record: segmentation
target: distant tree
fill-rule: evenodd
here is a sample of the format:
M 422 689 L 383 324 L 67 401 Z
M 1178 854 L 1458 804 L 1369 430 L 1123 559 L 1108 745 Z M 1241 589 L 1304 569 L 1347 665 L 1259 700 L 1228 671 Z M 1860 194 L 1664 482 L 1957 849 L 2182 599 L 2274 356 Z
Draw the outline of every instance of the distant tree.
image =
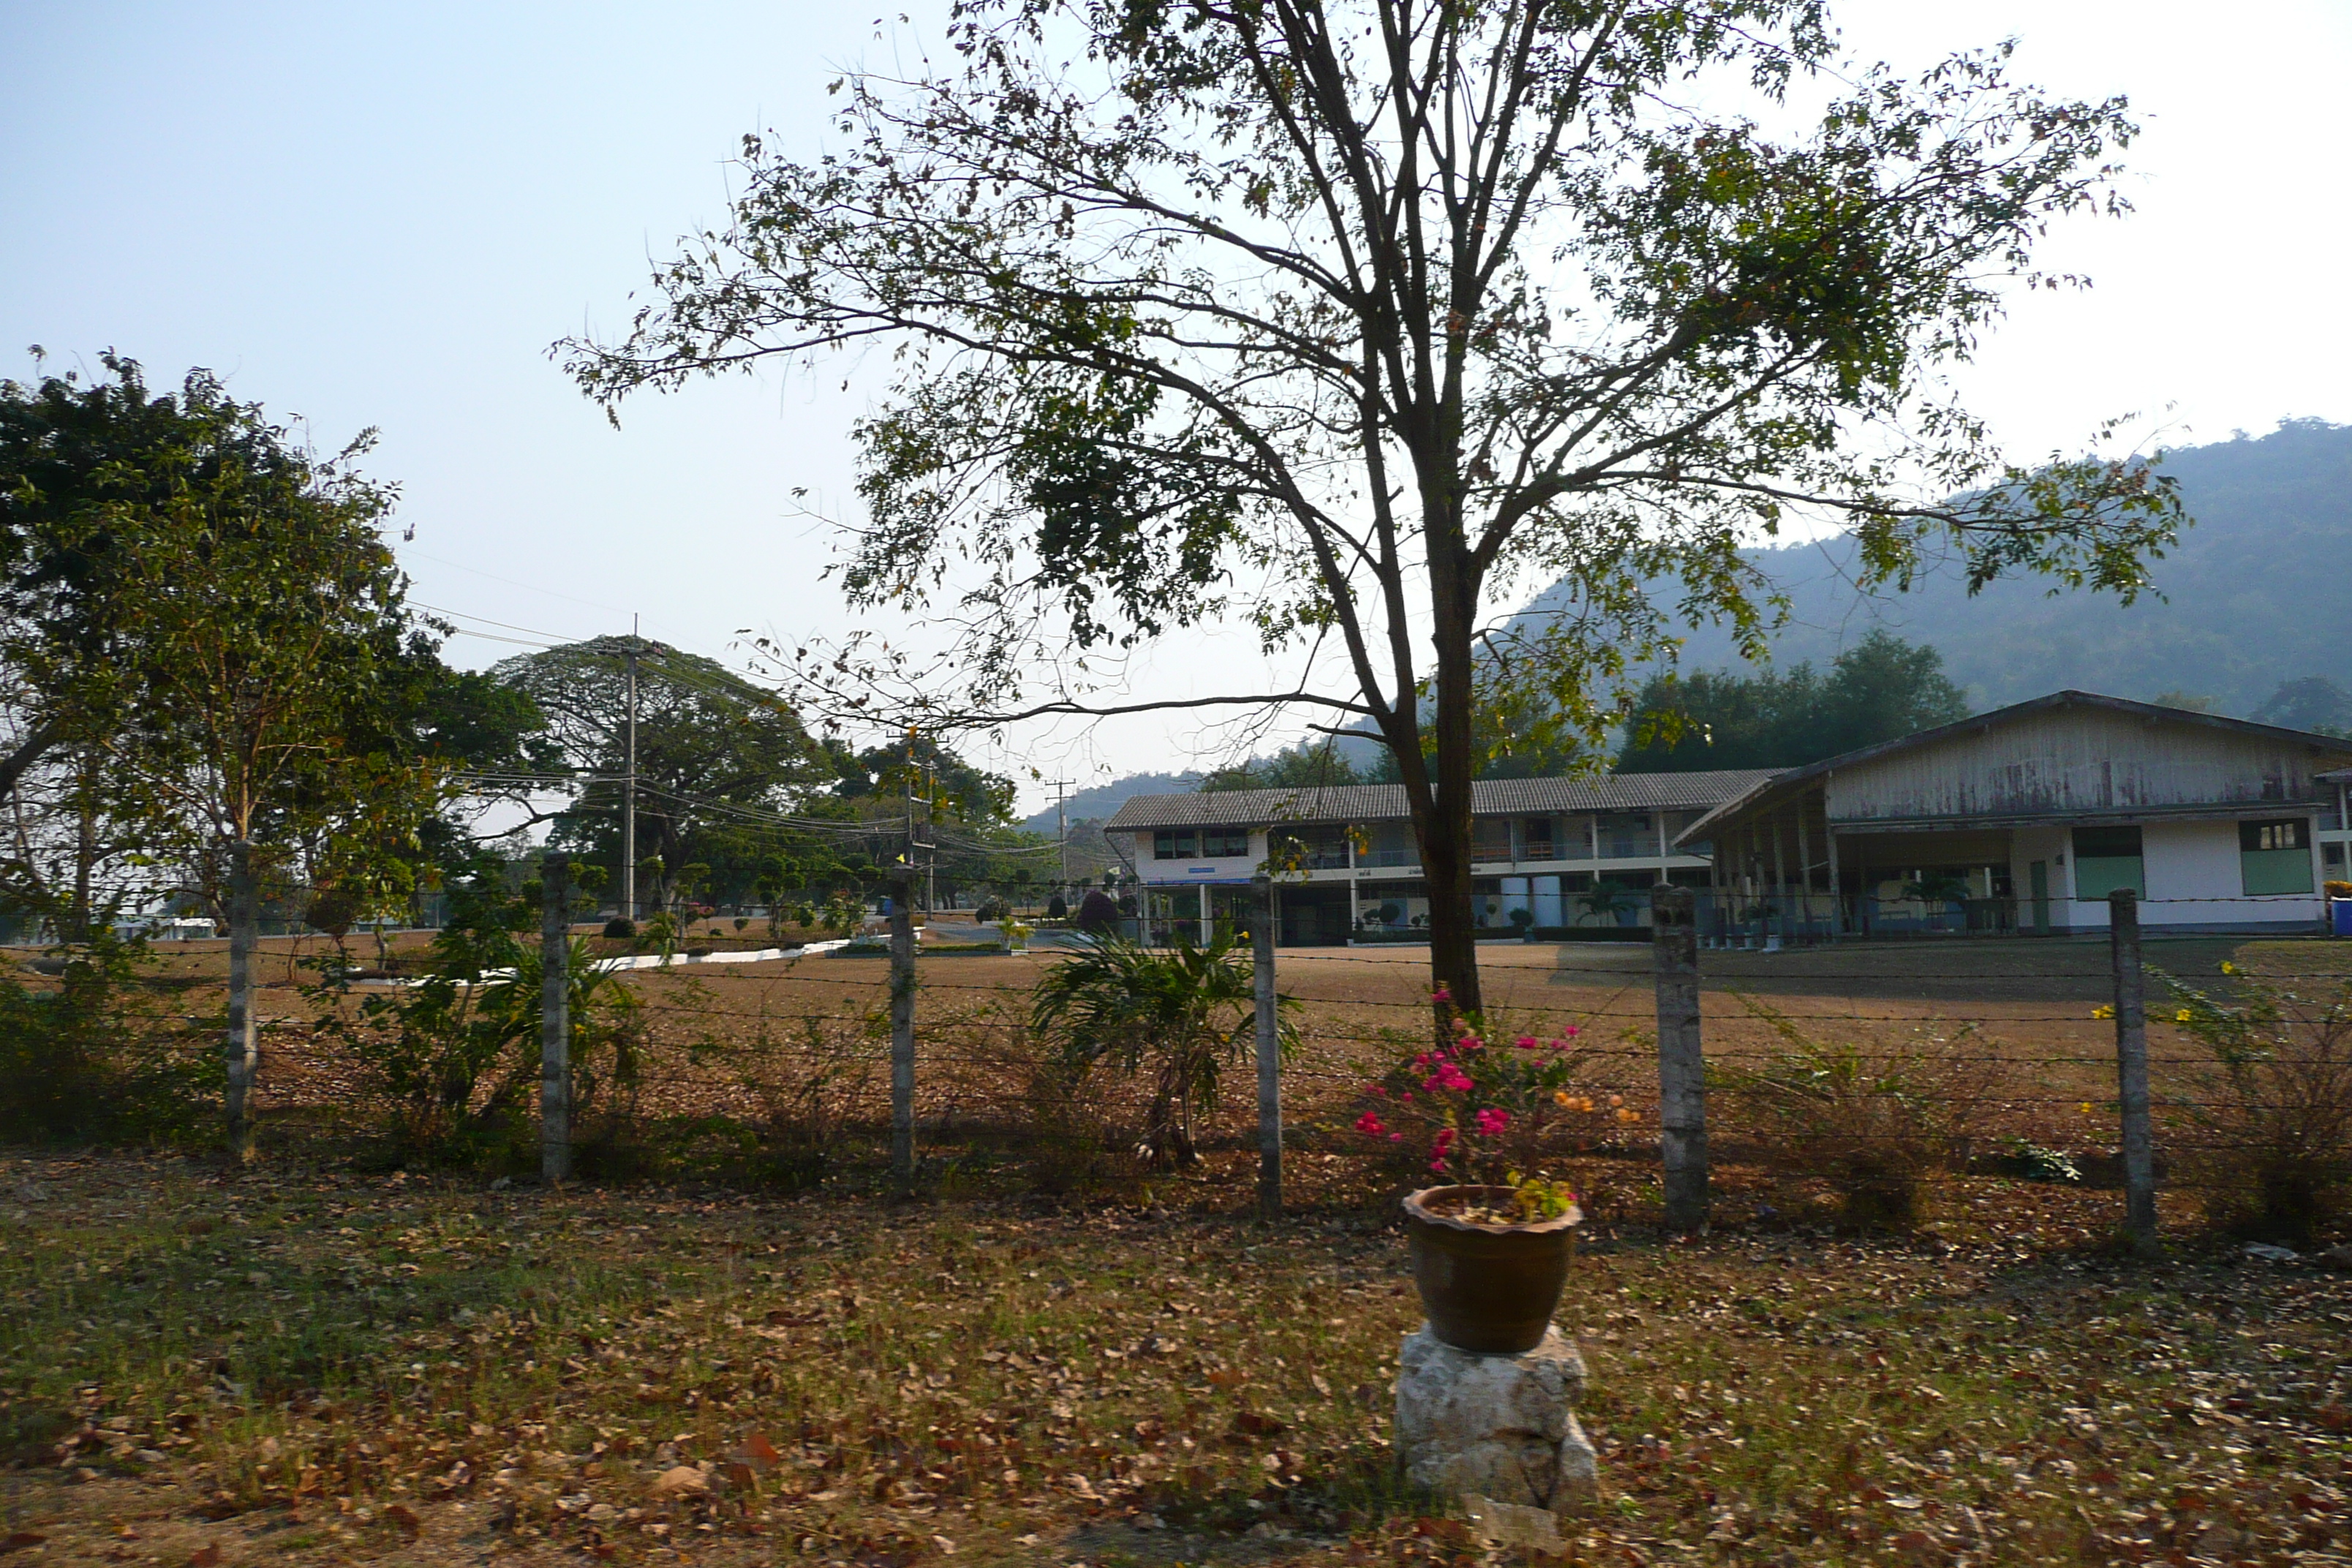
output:
M 1616 766 L 1622 772 L 1669 772 L 1798 766 L 1967 717 L 1966 693 L 1943 674 L 1941 655 L 1931 647 L 1909 644 L 1884 631 L 1874 631 L 1837 658 L 1826 676 L 1806 663 L 1750 677 L 1709 672 L 1654 679 L 1639 696 Z
M 2284 682 L 2252 716 L 2258 721 L 2317 733 L 2352 737 L 2352 693 L 2327 678 L 2314 676 Z
M 1202 793 L 1274 788 L 1308 788 L 1352 784 L 1368 782 L 1331 739 L 1305 742 L 1268 757 L 1256 757 L 1208 773 L 1196 787 Z
M 530 699 L 548 724 L 543 742 L 535 748 L 550 767 L 583 777 L 577 792 L 553 816 L 555 841 L 614 868 L 607 886 L 619 886 L 622 793 L 616 782 L 625 763 L 630 655 L 635 654 L 637 678 L 636 803 L 641 906 L 664 910 L 677 898 L 688 865 L 719 866 L 747 888 L 769 855 L 791 852 L 803 837 L 778 819 L 807 809 L 830 780 L 827 752 L 806 733 L 795 710 L 778 696 L 711 660 L 649 640 L 610 636 L 501 661 L 488 672 L 497 683 Z
M 919 734 L 910 740 L 853 752 L 839 748 L 833 752 L 839 777 L 834 792 L 845 800 L 877 802 L 894 809 L 908 797 L 928 804 L 931 821 L 950 821 L 971 826 L 997 826 L 1010 822 L 1015 790 L 1012 779 L 979 769 L 931 735 Z

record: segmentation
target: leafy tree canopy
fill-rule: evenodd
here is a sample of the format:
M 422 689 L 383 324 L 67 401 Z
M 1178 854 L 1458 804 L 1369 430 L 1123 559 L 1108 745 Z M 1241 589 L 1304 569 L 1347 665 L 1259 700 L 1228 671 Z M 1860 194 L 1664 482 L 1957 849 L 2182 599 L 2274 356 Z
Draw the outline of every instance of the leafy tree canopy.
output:
M 509 658 L 488 672 L 495 684 L 528 700 L 545 721 L 545 731 L 527 744 L 541 766 L 576 782 L 576 794 L 555 816 L 554 838 L 612 869 L 609 886 L 618 887 L 623 797 L 619 784 L 626 764 L 631 664 L 635 668 L 637 823 L 643 905 L 661 908 L 698 883 L 708 891 L 709 868 L 720 860 L 755 875 L 763 858 L 796 840 L 795 824 L 828 780 L 827 756 L 786 701 L 714 661 L 649 640 L 612 636 Z

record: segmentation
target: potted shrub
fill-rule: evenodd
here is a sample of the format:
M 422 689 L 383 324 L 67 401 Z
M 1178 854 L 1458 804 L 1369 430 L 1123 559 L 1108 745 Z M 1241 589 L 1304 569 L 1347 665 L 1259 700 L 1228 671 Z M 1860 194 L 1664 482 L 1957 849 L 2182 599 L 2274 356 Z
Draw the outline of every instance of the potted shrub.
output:
M 1360 1134 L 1395 1145 L 1421 1145 L 1432 1173 L 1445 1180 L 1403 1199 L 1415 1281 L 1433 1331 L 1443 1342 L 1473 1352 L 1516 1354 L 1541 1342 L 1565 1285 L 1573 1231 L 1582 1216 L 1569 1184 L 1534 1167 L 1536 1160 L 1595 1117 L 1633 1118 L 1618 1096 L 1597 1100 L 1573 1087 L 1587 1059 L 1572 1026 L 1548 1039 L 1523 1034 L 1508 1043 L 1489 1042 L 1476 1015 L 1458 1016 L 1453 1043 L 1418 1053 L 1365 1090 L 1371 1102 L 1354 1124 Z

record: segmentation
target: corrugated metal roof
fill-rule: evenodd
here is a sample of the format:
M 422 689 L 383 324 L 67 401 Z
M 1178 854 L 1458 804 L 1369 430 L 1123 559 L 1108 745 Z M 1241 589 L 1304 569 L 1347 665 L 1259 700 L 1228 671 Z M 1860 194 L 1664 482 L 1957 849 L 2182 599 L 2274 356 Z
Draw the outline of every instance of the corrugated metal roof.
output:
M 1105 826 L 1105 831 L 1183 826 L 1262 826 L 1273 822 L 1345 823 L 1405 819 L 1410 814 L 1403 786 L 1388 784 L 1158 795 L 1131 796 Z M 1729 770 L 1703 772 L 1614 774 L 1583 778 L 1483 780 L 1473 783 L 1473 816 L 1520 816 L 1570 812 L 1712 808 L 1775 777 L 1775 770 Z

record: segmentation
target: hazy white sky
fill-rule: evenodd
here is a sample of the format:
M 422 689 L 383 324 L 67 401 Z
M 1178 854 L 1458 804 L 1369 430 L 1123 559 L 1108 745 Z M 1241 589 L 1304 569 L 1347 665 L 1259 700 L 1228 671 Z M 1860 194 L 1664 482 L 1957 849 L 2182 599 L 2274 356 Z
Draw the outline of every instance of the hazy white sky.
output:
M 116 346 L 164 382 L 200 363 L 276 411 L 306 415 L 323 446 L 372 424 L 383 433 L 371 470 L 403 482 L 404 555 L 421 603 L 566 638 L 624 630 L 637 611 L 649 635 L 722 658 L 737 627 L 839 631 L 850 623 L 820 574 L 831 543 L 793 512 L 793 486 L 840 499 L 853 474 L 844 434 L 858 405 L 837 384 L 734 379 L 634 404 L 616 433 L 544 356 L 551 340 L 625 321 L 629 295 L 679 232 L 722 216 L 729 156 L 749 129 L 815 138 L 834 68 L 937 34 L 925 9 L 879 30 L 873 11 L 817 5 L 154 5 L 0 0 L 0 375 L 30 374 L 23 344 L 47 346 L 53 368 Z M 2129 155 L 2133 219 L 2068 225 L 2044 255 L 2096 279 L 2091 293 L 2024 298 L 1963 384 L 2018 457 L 2074 447 L 2100 418 L 2137 409 L 2173 444 L 2266 429 L 2285 415 L 2352 420 L 2341 113 L 2352 64 L 2352 5 L 2344 0 L 2259 0 L 2224 9 L 2175 3 L 1850 0 L 1835 13 L 1854 49 L 1904 65 L 2015 34 L 2024 77 L 2067 94 L 2129 93 L 2147 132 Z M 1034 758 L 1053 777 L 1186 764 L 1198 748 L 1186 722 L 1150 720 L 1092 737 L 1041 737 Z M 1254 676 L 1244 642 L 1193 639 L 1138 672 L 1157 691 L 1227 689 Z M 517 648 L 467 637 L 448 653 L 481 664 Z

